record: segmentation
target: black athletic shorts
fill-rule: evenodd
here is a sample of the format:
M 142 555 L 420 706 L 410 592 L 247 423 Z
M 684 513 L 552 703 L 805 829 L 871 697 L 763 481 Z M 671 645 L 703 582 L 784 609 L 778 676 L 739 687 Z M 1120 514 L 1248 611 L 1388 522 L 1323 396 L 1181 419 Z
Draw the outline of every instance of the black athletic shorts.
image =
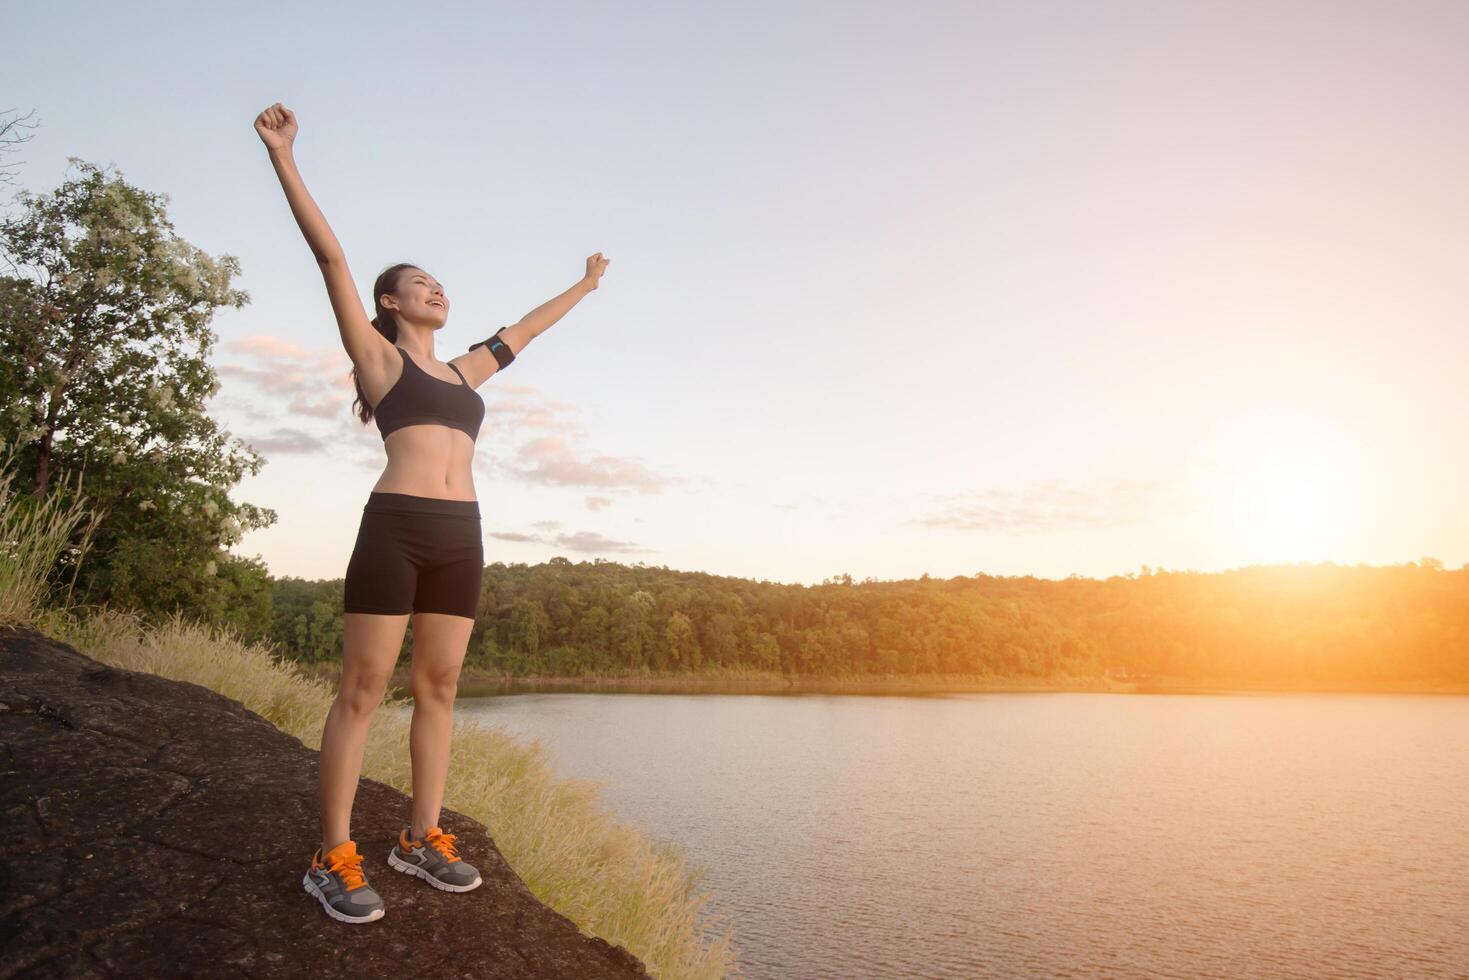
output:
M 478 501 L 446 499 L 373 491 L 366 503 L 345 578 L 344 611 L 348 613 L 406 614 L 412 612 L 440 613 L 474 618 L 479 601 L 484 559 Z

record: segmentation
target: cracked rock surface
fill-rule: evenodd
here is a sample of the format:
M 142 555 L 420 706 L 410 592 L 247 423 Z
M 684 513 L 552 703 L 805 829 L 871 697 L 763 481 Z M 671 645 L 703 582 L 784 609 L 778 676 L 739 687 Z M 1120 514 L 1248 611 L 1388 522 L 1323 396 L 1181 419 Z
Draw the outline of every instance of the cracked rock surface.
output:
M 354 801 L 352 830 L 370 883 L 385 900 L 386 916 L 369 924 L 333 921 L 300 884 L 321 832 L 317 807 L 318 754 L 238 703 L 198 685 L 112 668 L 33 630 L 0 628 L 0 964 L 0 978 L 387 976 L 478 978 L 648 978 L 644 965 L 624 948 L 581 933 L 572 921 L 538 902 L 508 865 L 481 823 L 445 808 L 441 820 L 485 882 L 470 893 L 446 893 L 388 867 L 386 856 L 410 810 L 409 798 L 390 786 L 363 777 Z

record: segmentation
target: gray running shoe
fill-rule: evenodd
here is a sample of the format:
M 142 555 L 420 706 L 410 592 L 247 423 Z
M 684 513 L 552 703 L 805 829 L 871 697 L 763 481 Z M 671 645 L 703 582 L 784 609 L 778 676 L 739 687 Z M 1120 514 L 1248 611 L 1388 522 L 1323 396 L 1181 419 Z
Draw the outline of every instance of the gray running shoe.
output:
M 357 853 L 355 842 L 348 840 L 330 850 L 322 859 L 320 846 L 313 855 L 311 865 L 303 880 L 304 889 L 319 900 L 327 913 L 336 920 L 349 923 L 367 923 L 383 917 L 385 909 L 382 899 L 367 882 L 361 868 L 363 856 Z
M 468 892 L 483 883 L 479 872 L 458 855 L 453 844 L 456 835 L 445 833 L 437 826 L 428 829 L 423 840 L 413 841 L 408 838 L 408 829 L 402 830 L 398 841 L 389 852 L 388 864 L 396 870 L 420 877 L 436 888 L 453 892 Z

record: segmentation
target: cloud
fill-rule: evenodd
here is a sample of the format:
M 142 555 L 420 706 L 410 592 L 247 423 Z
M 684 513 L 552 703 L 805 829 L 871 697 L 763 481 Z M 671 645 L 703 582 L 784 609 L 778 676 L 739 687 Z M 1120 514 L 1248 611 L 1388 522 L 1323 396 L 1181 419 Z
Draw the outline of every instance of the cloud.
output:
M 302 416 L 335 419 L 350 415 L 350 404 L 357 394 L 351 376 L 352 363 L 341 350 L 322 351 L 308 349 L 292 341 L 266 335 L 251 335 L 221 344 L 221 350 L 242 356 L 244 362 L 227 362 L 216 365 L 216 371 L 223 381 L 236 380 L 269 397 L 269 403 L 294 418 Z
M 277 427 L 271 434 L 241 437 L 244 442 L 257 452 L 264 455 L 275 454 L 305 454 L 316 455 L 331 451 L 334 447 L 334 441 L 300 429 Z
M 653 472 L 637 458 L 602 454 L 590 455 L 586 451 L 573 446 L 569 440 L 559 435 L 545 435 L 528 440 L 517 447 L 512 458 L 500 464 L 502 469 L 513 477 L 530 484 L 636 491 L 645 494 L 660 492 L 675 481 Z
M 595 532 L 577 532 L 573 534 L 561 534 L 556 536 L 554 543 L 573 551 L 588 553 L 598 553 L 617 552 L 622 553 L 646 551 L 650 550 L 638 546 L 632 542 L 613 540 Z
M 210 413 L 221 413 L 256 421 L 270 422 L 276 417 L 270 412 L 262 410 L 257 402 L 246 399 L 230 397 L 222 393 L 213 399 L 209 409 Z
M 540 536 L 527 534 L 518 532 L 490 532 L 490 537 L 502 540 L 519 543 L 534 542 L 538 542 L 543 540 Z
M 911 522 L 926 526 L 966 530 L 1026 532 L 1073 529 L 1105 529 L 1136 524 L 1158 516 L 1161 510 L 1159 494 L 1165 484 L 1161 481 L 1124 480 L 1103 491 L 1092 491 L 1063 487 L 1060 480 L 1053 479 L 1018 491 L 986 490 L 964 495 L 937 498 L 932 513 Z
M 547 397 L 534 387 L 509 383 L 498 385 L 494 390 L 498 397 L 487 403 L 486 430 L 492 433 L 533 433 L 532 437 L 520 443 L 508 457 L 502 454 L 493 461 L 504 476 L 529 484 L 652 494 L 684 481 L 655 472 L 638 457 L 598 454 L 586 448 L 586 431 L 579 421 L 580 407 Z M 613 501 L 605 495 L 588 496 L 587 507 L 595 512 Z
M 578 433 L 583 430 L 578 422 L 568 416 L 581 411 L 576 406 L 542 397 L 536 389 L 521 385 L 499 385 L 495 391 L 514 396 L 487 401 L 486 422 L 497 430 L 517 431 L 529 429 Z
M 341 387 L 350 387 L 351 362 L 339 348 L 328 351 L 310 350 L 290 341 L 265 335 L 252 335 L 223 343 L 220 349 L 244 356 L 245 363 L 224 363 L 217 368 L 219 373 L 247 379 L 259 389 L 275 393 L 301 393 L 314 392 L 320 388 L 324 378 L 334 379 Z
M 539 543 L 553 545 L 574 552 L 599 554 L 614 553 L 647 552 L 651 551 L 632 542 L 612 539 L 594 531 L 541 535 L 510 531 L 506 532 L 490 532 L 490 536 L 497 539 L 518 543 Z M 557 522 L 537 522 L 537 525 L 553 525 Z
M 594 512 L 599 511 L 611 505 L 612 501 L 610 498 L 601 496 L 587 496 L 585 499 L 585 504 L 588 509 Z

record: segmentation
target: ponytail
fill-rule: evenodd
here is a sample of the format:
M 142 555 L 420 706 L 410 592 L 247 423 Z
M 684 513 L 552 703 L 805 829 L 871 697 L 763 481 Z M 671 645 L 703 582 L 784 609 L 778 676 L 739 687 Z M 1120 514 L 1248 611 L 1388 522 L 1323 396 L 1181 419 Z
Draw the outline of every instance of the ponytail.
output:
M 396 293 L 398 276 L 405 270 L 422 268 L 412 263 L 398 263 L 390 266 L 378 275 L 373 287 L 373 299 L 375 312 L 369 322 L 388 341 L 396 345 L 399 335 L 399 326 L 395 313 L 381 305 L 382 295 Z M 364 426 L 370 423 L 374 413 L 361 386 L 355 364 L 351 372 L 356 396 L 352 409 Z

